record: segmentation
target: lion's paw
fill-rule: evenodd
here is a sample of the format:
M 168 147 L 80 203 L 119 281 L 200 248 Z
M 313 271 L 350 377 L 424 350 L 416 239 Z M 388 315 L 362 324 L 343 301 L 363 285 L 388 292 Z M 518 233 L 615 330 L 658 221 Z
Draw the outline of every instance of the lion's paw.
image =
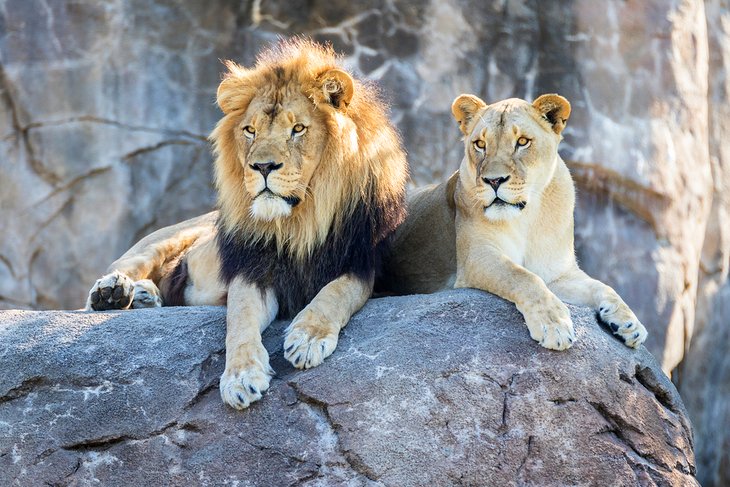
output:
M 294 367 L 307 369 L 320 365 L 324 359 L 333 353 L 338 343 L 339 327 L 318 314 L 304 309 L 293 321 L 285 332 L 284 349 L 284 356 Z
M 128 309 L 130 306 L 134 297 L 134 281 L 126 275 L 118 271 L 114 271 L 97 280 L 89 292 L 85 310 L 103 311 L 105 310 L 124 309 Z
M 134 282 L 134 290 L 132 303 L 131 307 L 135 309 L 160 307 L 163 305 L 160 290 L 154 283 L 154 282 L 148 279 L 145 279 Z
M 547 304 L 530 311 L 523 314 L 531 336 L 535 340 L 543 347 L 554 350 L 565 350 L 571 347 L 575 340 L 575 332 L 568 308 L 556 297 L 552 297 Z
M 598 316 L 601 321 L 610 328 L 614 335 L 618 337 L 628 346 L 632 348 L 638 348 L 646 339 L 648 335 L 647 331 L 632 311 L 624 302 L 619 299 L 607 299 L 600 303 L 598 311 Z
M 268 363 L 268 355 L 264 348 L 263 352 L 266 356 L 265 363 L 258 359 L 248 360 L 248 365 L 240 368 L 232 366 L 227 366 L 220 379 L 219 389 L 223 402 L 232 407 L 241 410 L 246 408 L 252 403 L 260 399 L 265 391 L 268 390 L 271 378 L 275 374 Z

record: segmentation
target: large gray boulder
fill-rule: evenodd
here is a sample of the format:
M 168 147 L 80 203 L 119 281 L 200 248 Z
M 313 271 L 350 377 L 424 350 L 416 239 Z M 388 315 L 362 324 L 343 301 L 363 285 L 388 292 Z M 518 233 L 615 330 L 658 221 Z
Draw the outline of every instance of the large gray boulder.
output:
M 460 290 L 433 295 L 372 299 L 342 333 L 337 351 L 321 366 L 304 372 L 293 370 L 280 354 L 284 322 L 274 323 L 264 338 L 277 375 L 264 399 L 243 412 L 223 406 L 216 385 L 224 364 L 224 308 L 169 308 L 108 313 L 0 311 L 0 485 L 242 485 L 696 485 L 691 426 L 676 390 L 647 350 L 630 350 L 599 327 L 589 309 L 571 308 L 579 341 L 566 353 L 543 349 L 530 339 L 522 319 L 513 305 L 480 291 Z

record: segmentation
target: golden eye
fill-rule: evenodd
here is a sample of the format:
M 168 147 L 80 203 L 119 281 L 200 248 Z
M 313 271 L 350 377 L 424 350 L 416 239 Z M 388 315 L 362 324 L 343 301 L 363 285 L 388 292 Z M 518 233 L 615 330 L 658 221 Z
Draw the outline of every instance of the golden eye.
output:
M 306 128 L 303 124 L 299 123 L 296 123 L 292 129 L 292 133 L 294 136 L 298 136 L 303 134 L 305 132 Z
M 517 146 L 522 147 L 529 145 L 530 141 L 531 140 L 523 136 L 521 136 L 517 141 Z
M 483 151 L 485 149 L 486 145 L 485 141 L 479 139 L 475 141 L 474 142 L 474 146 L 475 146 L 477 150 Z
M 252 126 L 248 125 L 243 128 L 243 132 L 246 137 L 252 140 L 255 136 L 255 130 Z

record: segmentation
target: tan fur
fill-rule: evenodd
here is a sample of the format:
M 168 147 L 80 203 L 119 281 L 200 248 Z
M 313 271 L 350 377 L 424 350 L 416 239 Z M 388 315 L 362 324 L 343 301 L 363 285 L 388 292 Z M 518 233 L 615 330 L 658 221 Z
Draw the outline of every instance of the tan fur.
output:
M 515 303 L 523 315 L 532 337 L 545 347 L 560 350 L 569 348 L 575 339 L 570 313 L 563 302 L 595 308 L 601 317 L 628 346 L 637 347 L 646 339 L 646 331 L 634 314 L 612 288 L 589 277 L 579 269 L 575 258 L 573 235 L 574 185 L 567 167 L 558 154 L 557 147 L 570 112 L 570 105 L 563 97 L 553 94 L 541 96 L 532 104 L 522 100 L 510 99 L 488 105 L 474 95 L 462 95 L 455 100 L 452 111 L 464 136 L 464 156 L 458 172 L 448 181 L 458 178 L 453 193 L 447 184 L 427 188 L 409 198 L 411 215 L 396 233 L 393 259 L 386 263 L 389 280 L 395 282 L 398 292 L 405 293 L 445 286 L 444 262 L 455 261 L 455 287 L 470 287 L 489 291 Z M 497 196 L 508 203 L 525 206 L 494 205 Z M 495 190 L 488 182 L 507 177 Z M 430 280 L 427 269 L 439 269 L 434 280 Z M 522 136 L 529 140 L 525 147 L 517 146 Z M 417 259 L 401 259 L 403 255 L 419 255 Z M 455 246 L 447 241 L 456 233 Z M 453 221 L 444 216 L 454 214 Z
M 267 389 L 272 372 L 260 334 L 277 314 L 278 302 L 271 289 L 262 289 L 237 277 L 226 287 L 219 277 L 221 265 L 215 236 L 218 229 L 254 241 L 275 242 L 279 250 L 302 258 L 323 242 L 332 228 L 350 217 L 358 202 L 373 194 L 378 201 L 399 201 L 407 178 L 407 165 L 400 141 L 373 89 L 352 78 L 342 67 L 331 49 L 302 40 L 281 43 L 278 48 L 263 53 L 251 69 L 227 62 L 228 72 L 218 88 L 217 101 L 224 114 L 210 136 L 216 157 L 215 173 L 219 211 L 160 230 L 145 238 L 112 265 L 108 274 L 100 279 L 90 291 L 86 309 L 129 308 L 136 282 L 147 278 L 164 298 L 174 286 L 172 271 L 180 258 L 184 258 L 189 275 L 184 294 L 186 304 L 227 304 L 226 369 L 219 382 L 222 399 L 233 408 L 244 409 Z M 373 283 L 345 274 L 328 283 L 294 319 L 285 337 L 285 355 L 297 368 L 309 368 L 320 364 L 336 347 L 339 331 L 371 295 Z M 275 162 L 277 168 L 266 176 L 254 165 Z M 296 198 L 300 203 L 293 206 L 285 201 Z
M 455 172 L 452 176 L 442 183 L 422 187 L 409 194 L 408 201 L 409 212 L 405 221 L 396 231 L 392 245 L 392 250 L 383 267 L 383 275 L 379 280 L 376 291 L 387 294 L 396 294 L 400 295 L 430 293 L 453 287 L 456 269 L 456 253 L 455 204 L 454 199 L 459 173 Z

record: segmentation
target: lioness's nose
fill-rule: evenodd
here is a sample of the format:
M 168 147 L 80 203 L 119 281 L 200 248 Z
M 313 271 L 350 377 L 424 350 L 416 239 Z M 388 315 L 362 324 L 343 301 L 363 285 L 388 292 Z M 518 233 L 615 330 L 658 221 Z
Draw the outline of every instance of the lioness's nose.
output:
M 485 177 L 482 178 L 484 182 L 490 185 L 494 190 L 496 192 L 499 186 L 510 178 L 510 176 L 506 176 L 504 177 L 494 178 L 492 179 Z
M 262 163 L 255 163 L 250 166 L 253 170 L 260 172 L 262 176 L 266 179 L 269 174 L 274 171 L 279 169 L 283 166 L 283 162 L 278 164 L 272 161 Z

